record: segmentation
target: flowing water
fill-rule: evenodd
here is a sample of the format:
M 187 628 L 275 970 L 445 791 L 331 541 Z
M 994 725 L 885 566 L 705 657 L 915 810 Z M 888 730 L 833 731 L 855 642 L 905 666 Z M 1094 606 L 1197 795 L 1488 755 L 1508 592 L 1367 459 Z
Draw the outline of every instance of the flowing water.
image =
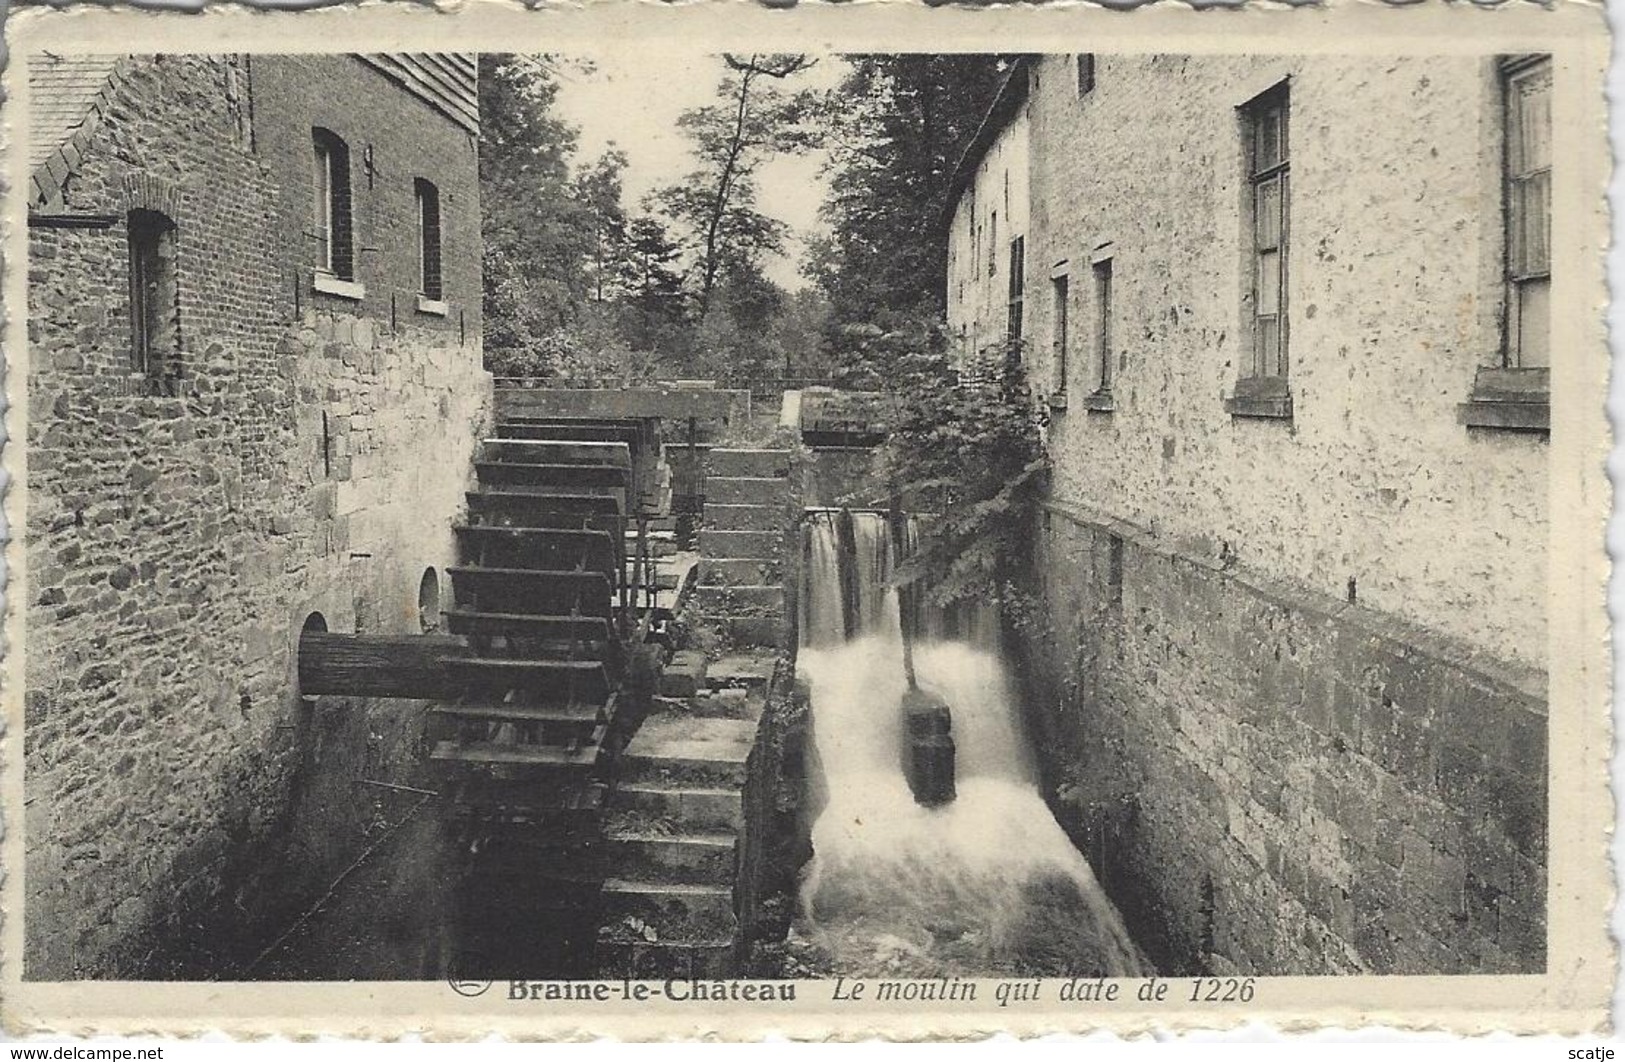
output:
M 957 800 L 935 809 L 917 804 L 902 772 L 904 737 L 900 704 L 905 689 L 897 592 L 886 584 L 891 561 L 884 521 L 874 514 L 855 514 L 844 532 L 837 518 L 818 513 L 809 523 L 798 670 L 811 686 L 814 765 L 810 773 L 816 817 L 810 830 L 814 854 L 803 878 L 801 931 L 821 949 L 839 974 L 914 977 L 965 975 L 1135 976 L 1151 972 L 1085 860 L 1058 825 L 1038 792 L 1032 758 L 1022 735 L 1008 677 L 996 651 L 965 641 L 933 638 L 914 647 L 919 683 L 951 705 L 956 754 Z M 990 629 L 987 620 L 951 624 L 925 616 L 923 629 Z

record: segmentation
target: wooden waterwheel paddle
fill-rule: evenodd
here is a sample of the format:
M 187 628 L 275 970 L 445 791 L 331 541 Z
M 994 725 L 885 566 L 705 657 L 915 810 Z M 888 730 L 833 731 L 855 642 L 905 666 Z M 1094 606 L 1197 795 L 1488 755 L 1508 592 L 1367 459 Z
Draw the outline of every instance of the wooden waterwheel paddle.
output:
M 904 727 L 903 768 L 905 776 L 917 802 L 928 807 L 939 806 L 955 800 L 955 745 L 952 735 L 951 708 L 943 698 L 919 685 L 913 659 L 912 609 L 901 607 L 905 588 L 899 587 L 900 634 L 906 687 L 901 700 Z M 906 541 L 904 515 L 894 494 L 888 515 L 894 558 L 902 561 Z

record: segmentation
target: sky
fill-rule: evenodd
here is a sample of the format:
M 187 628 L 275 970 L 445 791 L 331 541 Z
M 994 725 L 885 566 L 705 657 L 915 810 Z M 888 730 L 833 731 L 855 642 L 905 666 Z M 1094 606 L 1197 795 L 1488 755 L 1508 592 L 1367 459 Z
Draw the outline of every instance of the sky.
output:
M 687 174 L 697 165 L 677 120 L 684 110 L 714 102 L 716 86 L 727 71 L 719 55 L 629 42 L 623 45 L 606 43 L 588 55 L 591 71 L 566 61 L 554 66 L 559 88 L 556 105 L 559 114 L 581 130 L 576 159 L 580 165 L 594 160 L 613 143 L 628 155 L 629 165 L 624 175 L 625 207 L 635 213 L 644 195 Z M 822 152 L 772 159 L 758 170 L 758 210 L 792 226 L 786 254 L 766 264 L 769 277 L 789 290 L 807 285 L 798 270 L 807 237 L 824 230 L 817 216 L 824 190 L 819 170 L 825 158 Z M 799 87 L 830 88 L 838 82 L 845 68 L 839 57 L 827 57 L 786 84 Z

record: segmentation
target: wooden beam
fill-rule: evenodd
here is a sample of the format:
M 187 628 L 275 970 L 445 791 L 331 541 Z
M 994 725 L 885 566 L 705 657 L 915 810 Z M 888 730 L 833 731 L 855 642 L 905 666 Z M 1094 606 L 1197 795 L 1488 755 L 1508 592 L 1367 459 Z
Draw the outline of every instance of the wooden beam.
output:
M 448 699 L 460 692 L 445 659 L 472 656 L 472 650 L 458 637 L 439 635 L 367 635 L 305 630 L 300 636 L 298 666 L 300 695 L 421 699 Z

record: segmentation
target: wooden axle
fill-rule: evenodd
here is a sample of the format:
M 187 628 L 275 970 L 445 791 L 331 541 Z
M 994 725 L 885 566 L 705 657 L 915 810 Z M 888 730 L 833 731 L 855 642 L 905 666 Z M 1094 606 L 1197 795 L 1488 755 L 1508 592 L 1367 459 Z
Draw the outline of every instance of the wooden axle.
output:
M 418 699 L 449 699 L 461 692 L 447 658 L 471 657 L 473 651 L 458 637 L 439 635 L 367 635 L 308 630 L 300 635 L 298 662 L 299 689 L 302 696 L 341 696 Z

